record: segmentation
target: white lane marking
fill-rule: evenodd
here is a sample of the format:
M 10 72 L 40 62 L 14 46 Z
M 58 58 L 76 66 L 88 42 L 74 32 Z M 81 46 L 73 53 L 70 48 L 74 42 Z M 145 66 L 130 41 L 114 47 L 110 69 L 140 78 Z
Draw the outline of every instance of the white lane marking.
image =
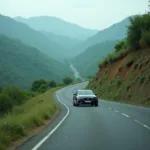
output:
M 144 127 L 150 130 L 150 127 L 146 125 L 143 125 Z
M 118 113 L 120 111 L 117 110 L 113 110 Z
M 58 91 L 56 94 L 56 96 L 57 98 L 60 103 L 64 105 L 67 109 L 67 113 L 63 118 L 57 125 L 58 126 L 54 126 L 56 127 L 51 131 L 48 133 L 49 134 L 45 136 L 33 149 L 32 147 L 32 150 L 36 150 L 49 138 L 59 127 L 65 120 L 69 114 L 70 112 L 69 108 L 65 103 L 61 102 L 58 96 L 57 95 Z
M 129 118 L 129 116 L 127 114 L 121 113 L 122 115 Z
M 134 119 L 135 122 L 143 126 L 143 123 L 139 122 L 141 121 L 135 120 Z
M 134 120 L 135 122 L 141 125 L 150 130 L 150 127 L 144 124 L 137 120 Z
M 109 110 L 112 110 L 110 107 Z

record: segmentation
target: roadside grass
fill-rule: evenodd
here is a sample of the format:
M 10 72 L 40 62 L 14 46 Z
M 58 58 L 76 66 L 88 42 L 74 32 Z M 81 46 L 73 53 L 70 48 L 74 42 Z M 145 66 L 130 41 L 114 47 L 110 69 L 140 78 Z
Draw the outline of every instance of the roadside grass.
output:
M 20 106 L 14 108 L 13 111 L 2 118 L 0 118 L 0 150 L 3 150 L 12 144 L 12 142 L 13 142 L 19 139 L 28 135 L 30 131 L 35 128 L 45 124 L 44 123 L 45 121 L 51 119 L 52 117 L 56 112 L 58 108 L 57 104 L 53 100 L 53 95 L 54 91 L 58 90 L 58 88 L 54 88 L 56 89 L 51 89 L 46 92 L 35 97 L 29 100 L 24 104 Z

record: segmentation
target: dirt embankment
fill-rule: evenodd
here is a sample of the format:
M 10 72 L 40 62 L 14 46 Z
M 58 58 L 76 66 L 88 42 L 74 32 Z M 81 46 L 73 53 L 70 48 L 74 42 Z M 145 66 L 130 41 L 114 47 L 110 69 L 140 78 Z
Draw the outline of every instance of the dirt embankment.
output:
M 110 64 L 105 67 L 100 69 L 97 73 L 94 79 L 89 83 L 88 88 L 90 88 L 94 90 L 101 98 L 120 102 L 133 104 L 146 106 L 150 106 L 150 49 L 148 50 L 142 50 L 134 52 L 131 52 L 126 56 L 120 60 L 111 64 Z

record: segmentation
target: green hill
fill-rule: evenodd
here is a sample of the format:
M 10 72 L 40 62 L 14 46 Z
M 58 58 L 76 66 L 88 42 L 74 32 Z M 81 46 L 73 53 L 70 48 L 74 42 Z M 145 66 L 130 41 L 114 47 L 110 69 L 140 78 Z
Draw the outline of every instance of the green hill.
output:
M 20 40 L 24 43 L 28 45 L 30 45 L 37 48 L 41 51 L 48 55 L 52 58 L 54 58 L 58 60 L 61 59 L 61 60 L 65 58 L 65 52 L 66 50 L 57 43 L 53 42 L 47 37 L 45 35 L 38 31 L 34 30 L 27 25 L 16 21 L 9 17 L 4 16 L 0 15 L 0 34 L 4 34 L 10 37 L 15 38 Z
M 76 48 L 77 49 L 79 50 L 77 51 L 82 51 L 82 52 L 90 46 L 94 45 L 98 43 L 106 42 L 107 41 L 111 41 L 123 39 L 126 37 L 127 31 L 127 26 L 130 24 L 129 19 L 130 18 L 127 18 L 105 29 L 100 31 L 95 35 L 92 36 L 83 42 L 79 44 Z
M 114 52 L 107 56 L 104 60 L 100 62 L 98 72 L 90 82 L 87 88 L 93 89 L 93 90 L 100 98 L 121 103 L 126 103 L 130 104 L 146 106 L 150 106 L 150 91 L 149 93 L 150 85 L 150 14 L 147 13 L 142 15 L 136 15 L 130 19 L 130 24 L 127 30 L 127 36 L 125 40 L 118 43 L 115 47 L 115 52 Z
M 20 41 L 9 38 L 3 35 L 0 35 L 0 86 L 3 87 L 10 85 L 16 85 L 23 88 L 28 88 L 32 85 L 31 84 L 33 81 L 38 79 L 43 78 L 47 80 L 54 80 L 60 83 L 63 77 L 73 74 L 69 71 L 69 68 L 63 64 L 52 59 L 51 59 L 43 53 L 36 49 L 36 48 L 25 45 L 21 42 Z
M 66 36 L 77 39 L 82 40 L 84 40 L 93 35 L 97 33 L 99 31 L 97 30 L 92 30 L 81 27 L 78 25 L 64 21 L 64 20 L 55 17 L 47 16 L 40 16 L 36 17 L 32 17 L 27 19 L 21 17 L 17 17 L 15 18 L 16 20 L 26 24 L 35 29 L 39 31 L 52 32 L 52 33 L 64 36 Z
M 87 76 L 85 77 L 93 75 L 98 71 L 98 65 L 101 60 L 105 58 L 108 54 L 109 53 L 113 51 L 114 49 L 114 47 L 117 42 L 118 41 L 108 41 L 106 42 L 97 44 L 88 48 L 82 53 L 73 59 L 72 62 L 80 73 L 81 73 L 82 76 Z
M 63 47 L 64 47 L 65 51 L 66 49 L 65 54 L 65 56 L 69 58 L 74 56 L 78 54 L 76 50 L 74 50 L 74 47 L 83 41 L 76 39 L 65 36 L 60 35 L 49 32 L 43 32 L 45 31 L 41 32 L 46 36 L 52 41 L 57 43 Z

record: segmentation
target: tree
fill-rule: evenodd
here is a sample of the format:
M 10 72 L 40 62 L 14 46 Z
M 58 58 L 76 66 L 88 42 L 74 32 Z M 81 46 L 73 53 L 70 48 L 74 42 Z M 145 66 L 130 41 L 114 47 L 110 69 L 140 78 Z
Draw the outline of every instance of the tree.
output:
M 121 50 L 125 47 L 125 41 L 121 40 L 123 41 L 119 41 L 115 46 L 116 52 L 120 51 Z
M 64 85 L 67 85 L 72 83 L 73 81 L 73 79 L 69 77 L 65 77 L 63 80 Z
M 31 90 L 34 91 L 38 91 L 38 90 L 42 84 L 47 84 L 47 82 L 43 79 L 39 79 L 41 80 L 37 80 L 33 82 Z
M 140 46 L 143 48 L 148 48 L 150 45 L 150 31 L 148 32 L 144 32 L 143 31 L 142 36 L 140 40 Z
M 49 82 L 49 86 L 52 87 L 52 88 L 57 86 L 57 83 L 56 82 L 52 80 L 52 81 Z
M 0 114 L 3 114 L 8 112 L 12 110 L 11 109 L 13 108 L 13 103 L 10 97 L 7 95 L 3 93 L 4 94 L 0 94 Z
M 140 41 L 142 37 L 142 33 L 144 32 L 148 32 L 150 29 L 150 16 L 149 14 L 146 14 L 142 15 L 138 15 L 134 17 L 130 18 L 130 22 L 131 22 L 130 26 L 128 27 L 127 40 L 129 47 L 133 50 L 137 50 L 141 48 L 140 43 Z
M 48 84 L 41 84 L 41 85 L 38 90 L 38 92 L 43 93 L 47 91 L 49 87 Z
M 7 95 L 11 100 L 14 106 L 15 105 L 19 105 L 23 103 L 27 97 L 26 96 L 24 92 L 22 91 L 17 87 L 7 87 L 9 88 L 5 88 L 3 91 L 3 93 Z

